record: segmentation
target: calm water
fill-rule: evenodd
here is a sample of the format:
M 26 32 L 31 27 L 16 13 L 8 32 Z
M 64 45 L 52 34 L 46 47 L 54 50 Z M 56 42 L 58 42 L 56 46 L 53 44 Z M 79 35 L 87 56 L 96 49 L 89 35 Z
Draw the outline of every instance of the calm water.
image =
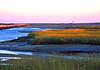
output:
M 47 30 L 47 28 L 12 28 L 10 29 L 0 30 L 0 42 L 3 41 L 11 40 L 16 39 L 20 37 L 27 36 L 29 33 L 30 32 L 36 31 Z

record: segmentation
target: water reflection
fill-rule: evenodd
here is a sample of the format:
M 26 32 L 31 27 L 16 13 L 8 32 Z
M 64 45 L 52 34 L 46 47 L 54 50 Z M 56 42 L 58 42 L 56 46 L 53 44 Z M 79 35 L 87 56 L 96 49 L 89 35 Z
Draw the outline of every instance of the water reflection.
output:
M 0 42 L 3 41 L 11 40 L 16 39 L 20 37 L 23 37 L 28 35 L 30 31 L 31 32 L 45 30 L 49 30 L 46 28 L 12 28 L 10 29 L 0 30 Z
M 28 52 L 18 51 L 14 51 L 4 50 L 0 50 L 0 54 L 7 54 L 20 55 L 32 55 L 32 52 Z
M 0 57 L 0 61 L 6 61 L 12 59 L 21 59 L 21 57 Z

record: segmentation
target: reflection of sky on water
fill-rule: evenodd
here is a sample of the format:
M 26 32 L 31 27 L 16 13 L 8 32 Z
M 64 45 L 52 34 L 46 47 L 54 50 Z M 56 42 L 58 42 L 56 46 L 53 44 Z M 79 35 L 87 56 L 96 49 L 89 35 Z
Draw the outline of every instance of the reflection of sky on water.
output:
M 14 51 L 4 50 L 0 50 L 0 54 L 4 54 L 15 55 L 32 55 L 32 52 L 24 52 Z M 10 59 L 22 59 L 19 57 L 0 57 L 0 61 L 6 61 Z
M 26 55 L 32 55 L 32 52 L 24 52 L 14 51 L 4 50 L 0 50 L 0 54 L 9 54 L 20 55 L 20 54 L 23 55 L 21 54 Z
M 98 59 L 100 58 L 92 57 L 87 56 L 88 57 L 84 56 L 80 55 L 82 54 L 78 55 L 59 55 L 61 56 L 58 55 L 46 53 L 30 52 L 26 52 L 12 51 L 4 50 L 0 50 L 0 54 L 6 54 L 13 55 L 11 54 L 15 55 L 19 55 L 22 56 L 20 55 L 28 56 L 26 55 L 31 56 L 42 58 L 45 58 L 46 59 L 50 57 L 51 58 L 62 58 L 72 60 L 81 60 L 86 59 L 84 60 L 91 59 L 95 59 L 93 58 Z M 20 57 L 0 57 L 0 61 L 6 61 L 12 59 L 24 59 Z M 100 55 L 100 53 L 97 54 Z M 86 55 L 86 53 L 84 54 Z M 92 54 L 91 53 L 91 55 L 92 55 Z M 29 57 L 29 59 L 30 59 L 30 58 Z
M 12 59 L 21 59 L 21 57 L 0 57 L 0 61 L 6 61 Z M 5 65 L 7 64 L 2 64 Z
M 16 39 L 19 37 L 27 36 L 29 32 L 37 31 L 46 30 L 48 29 L 43 28 L 45 29 L 37 28 L 12 28 L 10 29 L 0 30 L 0 41 L 4 41 Z
M 83 56 L 75 56 L 75 55 L 68 56 L 67 54 L 66 56 L 52 55 L 52 54 L 47 54 L 47 53 L 35 53 L 33 54 L 34 57 L 38 57 L 38 58 L 44 58 L 44 59 L 48 59 L 48 58 L 64 58 L 64 59 L 69 59 L 69 60 L 90 60 L 90 59 L 99 59 L 100 60 L 100 58 L 96 58 L 96 57 L 83 57 Z M 23 59 L 23 58 L 20 57 L 0 57 L 0 61 L 6 61 L 11 59 Z M 27 59 L 33 59 L 29 57 L 29 58 L 27 58 Z M 26 59 L 24 58 L 24 59 Z
M 27 36 L 29 34 L 27 33 L 21 33 L 17 31 L 13 30 L 0 30 L 0 41 L 4 41 L 16 39 L 19 37 Z

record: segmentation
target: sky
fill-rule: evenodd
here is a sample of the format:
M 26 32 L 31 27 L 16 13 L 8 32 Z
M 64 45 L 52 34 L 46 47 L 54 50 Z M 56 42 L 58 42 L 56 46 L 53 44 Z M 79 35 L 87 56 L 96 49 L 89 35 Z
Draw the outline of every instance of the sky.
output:
M 74 23 L 81 23 L 96 22 L 100 22 L 100 0 L 0 0 L 0 23 L 69 23 L 73 22 Z

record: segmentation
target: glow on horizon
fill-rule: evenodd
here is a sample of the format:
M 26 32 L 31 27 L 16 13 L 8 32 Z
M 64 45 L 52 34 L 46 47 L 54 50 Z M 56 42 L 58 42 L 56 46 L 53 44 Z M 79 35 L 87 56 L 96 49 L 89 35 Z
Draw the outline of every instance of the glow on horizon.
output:
M 99 22 L 100 20 L 100 0 L 0 0 L 0 22 L 9 22 L 7 23 L 12 22 L 31 22 L 35 23 L 35 22 L 39 23 L 42 22 L 40 23 L 46 22 L 46 23 L 50 22 L 48 23 L 55 22 L 53 23 L 57 22 L 59 23 L 63 22 L 62 23 L 74 21 L 77 22 Z

